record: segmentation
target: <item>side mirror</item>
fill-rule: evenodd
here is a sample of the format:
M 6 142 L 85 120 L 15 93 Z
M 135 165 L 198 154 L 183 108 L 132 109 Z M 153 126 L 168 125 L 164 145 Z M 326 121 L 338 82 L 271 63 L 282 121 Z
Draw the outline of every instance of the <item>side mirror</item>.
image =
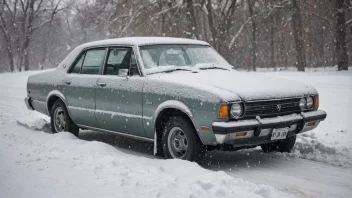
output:
M 118 72 L 118 76 L 121 77 L 128 77 L 128 69 L 119 69 Z

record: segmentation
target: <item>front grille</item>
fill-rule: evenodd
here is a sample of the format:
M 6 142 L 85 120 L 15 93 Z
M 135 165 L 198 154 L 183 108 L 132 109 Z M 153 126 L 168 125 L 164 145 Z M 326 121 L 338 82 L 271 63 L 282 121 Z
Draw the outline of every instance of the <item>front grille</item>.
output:
M 252 118 L 256 118 L 254 117 L 259 116 L 262 118 L 281 115 L 285 115 L 295 113 L 300 113 L 301 111 L 300 107 L 299 106 L 300 98 L 297 98 L 293 99 L 286 99 L 276 100 L 260 101 L 246 102 L 246 109 L 245 113 L 243 117 L 245 119 Z

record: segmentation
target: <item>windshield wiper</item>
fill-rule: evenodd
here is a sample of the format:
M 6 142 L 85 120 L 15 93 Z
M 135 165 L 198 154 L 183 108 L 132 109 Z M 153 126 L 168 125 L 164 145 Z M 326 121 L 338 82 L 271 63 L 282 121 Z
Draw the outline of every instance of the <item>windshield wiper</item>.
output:
M 190 68 L 188 67 L 170 66 L 157 66 L 159 67 L 155 67 L 147 70 L 146 71 L 147 74 L 164 73 L 170 73 L 176 71 L 194 71 Z
M 198 68 L 202 70 L 215 69 L 228 70 L 228 69 L 220 67 L 213 66 L 209 67 L 203 68 Z
M 176 68 L 178 69 L 167 70 L 169 71 L 164 71 L 164 73 L 170 73 L 176 71 L 193 71 L 188 69 Z
M 202 70 L 214 69 L 229 70 L 228 68 L 220 66 L 216 64 L 212 63 L 198 63 L 196 64 L 195 64 L 193 68 L 199 69 Z

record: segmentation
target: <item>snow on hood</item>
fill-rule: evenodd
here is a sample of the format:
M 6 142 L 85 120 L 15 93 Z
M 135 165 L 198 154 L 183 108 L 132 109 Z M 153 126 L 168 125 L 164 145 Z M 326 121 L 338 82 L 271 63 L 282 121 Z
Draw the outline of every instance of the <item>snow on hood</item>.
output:
M 149 77 L 164 81 L 187 85 L 193 87 L 198 85 L 202 87 L 207 86 L 219 94 L 219 90 L 235 94 L 246 101 L 272 99 L 291 98 L 317 94 L 317 91 L 311 86 L 293 81 L 280 79 L 252 73 L 244 73 L 233 70 L 234 71 L 217 70 L 211 69 L 213 70 L 199 70 L 198 73 L 194 73 L 187 71 L 177 71 L 170 73 L 161 73 L 148 76 Z

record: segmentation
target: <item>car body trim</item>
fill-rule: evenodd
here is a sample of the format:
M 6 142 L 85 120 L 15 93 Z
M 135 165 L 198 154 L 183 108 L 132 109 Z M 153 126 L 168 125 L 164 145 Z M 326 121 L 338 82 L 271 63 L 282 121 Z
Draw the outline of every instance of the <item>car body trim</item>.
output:
M 272 101 L 285 100 L 296 99 L 300 99 L 303 97 L 285 97 L 283 98 L 266 99 L 252 100 L 245 101 L 249 103 L 256 102 L 261 102 Z M 315 96 L 313 95 L 308 95 L 311 96 Z
M 205 144 L 205 142 L 202 138 L 199 132 L 199 130 L 197 130 L 200 126 L 196 124 L 195 119 L 194 121 L 192 113 L 190 110 L 185 104 L 179 101 L 173 100 L 167 100 L 159 105 L 155 111 L 154 118 L 153 116 L 154 127 L 156 123 L 156 120 L 160 114 L 164 109 L 171 108 L 179 110 L 184 113 L 188 116 L 192 123 L 192 124 L 196 130 L 197 135 L 199 136 L 202 143 Z
M 183 112 L 188 115 L 191 119 L 191 121 L 193 116 L 189 108 L 183 103 L 179 101 L 173 100 L 169 100 L 160 104 L 157 108 L 155 112 L 154 119 L 155 121 L 158 116 L 159 116 L 160 112 L 164 110 L 164 109 L 171 108 L 177 109 Z
M 63 101 L 66 106 L 67 106 L 66 102 L 66 98 L 65 97 L 61 92 L 57 90 L 54 90 L 50 92 L 49 93 L 46 99 L 47 109 L 49 112 L 49 103 L 48 103 L 50 98 L 53 96 L 57 96 L 58 97 Z
M 48 103 L 50 98 L 54 96 L 59 97 L 63 102 L 67 108 L 68 113 L 71 118 L 72 118 L 72 116 L 68 108 L 68 104 L 67 103 L 66 98 L 61 92 L 57 90 L 54 90 L 50 92 L 49 93 L 46 99 L 46 107 L 48 114 L 48 116 L 50 116 L 49 105 L 48 107 L 49 103 Z
M 105 113 L 113 115 L 111 116 L 117 115 L 125 117 L 138 118 L 149 120 L 152 120 L 152 117 L 144 116 L 140 115 L 130 114 L 125 113 L 117 112 L 102 110 L 86 108 L 70 106 L 68 106 L 68 108 L 73 109 L 85 111 L 90 111 L 100 113 Z
M 26 98 L 24 99 L 27 109 L 30 110 L 34 111 L 35 110 L 32 104 L 32 99 L 28 97 L 24 97 Z
M 77 124 L 77 126 L 81 127 L 82 128 L 98 131 L 104 132 L 113 133 L 123 136 L 128 137 L 135 139 L 151 142 L 154 142 L 154 139 L 147 138 L 139 136 L 137 136 L 125 133 L 114 131 L 104 129 L 82 125 Z
M 293 114 L 285 116 L 281 116 L 269 118 L 260 119 L 260 118 L 249 120 L 238 121 L 224 122 L 213 122 L 213 128 L 214 134 L 226 134 L 230 133 L 237 132 L 252 130 L 259 130 L 270 128 L 277 128 L 294 125 L 295 124 L 300 125 L 295 133 L 301 132 L 305 126 L 305 122 L 316 121 L 323 121 L 326 117 L 326 112 L 321 110 L 320 110 L 310 112 L 298 114 Z

